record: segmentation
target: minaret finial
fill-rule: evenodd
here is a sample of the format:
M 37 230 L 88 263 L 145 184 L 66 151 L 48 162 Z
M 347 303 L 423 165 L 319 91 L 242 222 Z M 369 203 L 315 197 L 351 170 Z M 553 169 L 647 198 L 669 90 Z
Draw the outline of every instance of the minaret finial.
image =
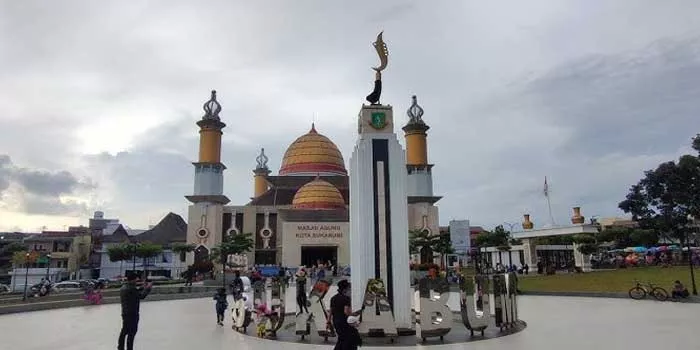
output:
M 256 169 L 257 170 L 268 170 L 267 162 L 268 162 L 269 158 L 265 155 L 264 148 L 261 148 L 260 154 L 256 157 L 257 164 Z
M 221 110 L 221 106 L 218 102 L 216 96 L 216 90 L 211 90 L 211 96 L 210 100 L 206 102 L 203 106 L 205 113 L 202 119 L 214 119 L 219 120 L 219 114 Z
M 309 133 L 317 133 L 316 129 L 315 128 L 315 122 L 312 122 L 311 131 L 310 129 Z
M 407 109 L 407 114 L 409 118 L 409 124 L 412 123 L 425 123 L 422 119 L 423 113 L 424 115 L 424 110 L 418 105 L 417 100 L 417 96 L 413 94 L 412 99 L 412 103 L 408 110 Z

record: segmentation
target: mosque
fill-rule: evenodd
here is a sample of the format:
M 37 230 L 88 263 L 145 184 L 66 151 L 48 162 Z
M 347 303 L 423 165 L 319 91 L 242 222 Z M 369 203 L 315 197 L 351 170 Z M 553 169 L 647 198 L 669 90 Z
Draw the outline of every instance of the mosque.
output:
M 312 124 L 310 130 L 293 141 L 285 151 L 278 174 L 274 176 L 268 166 L 268 158 L 263 148 L 257 158 L 257 165 L 253 170 L 253 191 L 251 201 L 242 205 L 229 205 L 230 200 L 224 195 L 223 174 L 226 168 L 221 161 L 221 138 L 226 125 L 219 114 L 222 108 L 216 99 L 216 92 L 212 91 L 211 99 L 204 104 L 204 116 L 197 123 L 200 129 L 199 160 L 195 162 L 194 193 L 189 196 L 187 242 L 196 246 L 194 254 L 188 254 L 188 264 L 207 259 L 211 249 L 219 243 L 224 235 L 252 232 L 255 242 L 254 250 L 245 256 L 231 257 L 233 263 L 248 266 L 255 264 L 281 264 L 285 266 L 313 265 L 320 261 L 345 266 L 350 265 L 349 222 L 349 177 L 344 158 L 336 145 Z M 429 127 L 422 118 L 424 112 L 414 96 L 407 113 L 410 121 L 403 127 L 406 147 L 408 230 L 420 230 L 439 235 L 439 217 L 436 203 L 441 197 L 433 195 L 432 172 L 433 164 L 428 164 L 427 135 Z

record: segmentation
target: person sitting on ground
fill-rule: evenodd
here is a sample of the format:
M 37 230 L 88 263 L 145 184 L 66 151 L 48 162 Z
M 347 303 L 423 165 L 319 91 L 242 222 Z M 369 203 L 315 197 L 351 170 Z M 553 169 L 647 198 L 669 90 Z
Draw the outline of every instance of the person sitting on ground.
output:
M 677 279 L 674 283 L 672 291 L 672 298 L 675 299 L 686 298 L 690 295 L 686 287 L 678 280 Z

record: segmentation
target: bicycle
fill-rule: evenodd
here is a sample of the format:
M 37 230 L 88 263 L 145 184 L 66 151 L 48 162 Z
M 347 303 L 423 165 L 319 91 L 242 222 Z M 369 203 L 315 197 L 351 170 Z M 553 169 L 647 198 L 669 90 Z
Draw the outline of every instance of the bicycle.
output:
M 636 286 L 630 289 L 628 293 L 629 297 L 635 300 L 640 300 L 645 298 L 649 295 L 653 296 L 656 300 L 661 301 L 665 301 L 670 297 L 667 291 L 661 287 L 654 286 L 651 282 L 644 285 L 638 281 L 635 280 Z

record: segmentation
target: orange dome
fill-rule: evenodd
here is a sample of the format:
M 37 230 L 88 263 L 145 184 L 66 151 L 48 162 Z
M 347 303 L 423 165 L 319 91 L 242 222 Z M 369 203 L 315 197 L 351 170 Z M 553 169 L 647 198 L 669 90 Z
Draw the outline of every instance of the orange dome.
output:
M 347 175 L 347 172 L 342 155 L 335 144 L 325 136 L 317 133 L 313 124 L 311 130 L 306 134 L 296 139 L 288 148 L 284 155 L 281 167 L 279 173 L 280 176 L 291 175 Z
M 292 208 L 297 209 L 341 209 L 346 207 L 345 202 L 339 190 L 332 184 L 317 177 L 316 179 L 299 188 L 294 197 L 292 203 Z

